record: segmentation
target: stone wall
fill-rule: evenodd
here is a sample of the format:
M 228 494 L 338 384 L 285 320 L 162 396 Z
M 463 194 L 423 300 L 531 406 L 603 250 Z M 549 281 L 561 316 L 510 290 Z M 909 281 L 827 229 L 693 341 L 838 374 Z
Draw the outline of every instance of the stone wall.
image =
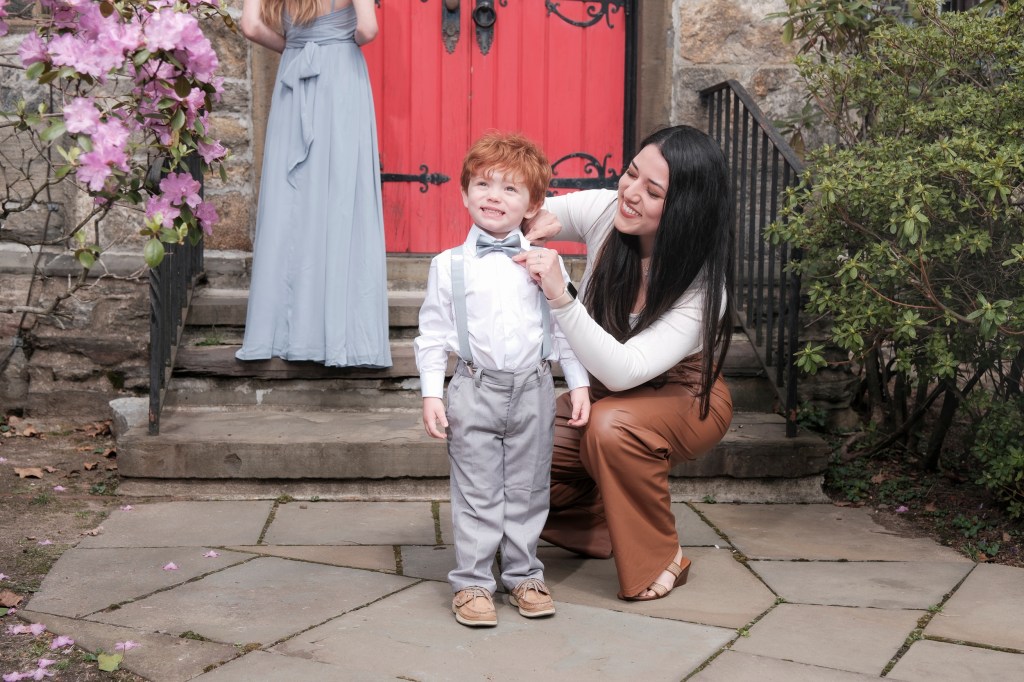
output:
M 784 0 L 675 0 L 674 14 L 675 54 L 673 67 L 672 114 L 674 123 L 685 123 L 703 129 L 706 125 L 706 115 L 700 103 L 698 92 L 702 89 L 729 79 L 735 79 L 749 91 L 770 119 L 776 119 L 799 111 L 803 104 L 803 91 L 793 64 L 796 48 L 782 44 L 782 20 L 765 18 L 785 8 Z

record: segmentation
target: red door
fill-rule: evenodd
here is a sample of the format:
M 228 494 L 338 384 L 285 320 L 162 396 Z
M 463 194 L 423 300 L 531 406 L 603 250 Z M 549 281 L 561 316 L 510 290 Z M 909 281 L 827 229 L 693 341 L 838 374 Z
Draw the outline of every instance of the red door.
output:
M 629 138 L 625 77 L 627 69 L 627 22 L 631 3 L 626 0 L 387 0 L 379 4 L 380 37 L 365 49 L 374 91 L 384 189 L 384 219 L 388 252 L 434 253 L 461 243 L 470 224 L 460 197 L 459 176 L 463 156 L 474 139 L 489 129 L 522 132 L 542 146 L 554 166 L 552 193 L 593 186 L 612 186 L 623 165 L 625 139 Z

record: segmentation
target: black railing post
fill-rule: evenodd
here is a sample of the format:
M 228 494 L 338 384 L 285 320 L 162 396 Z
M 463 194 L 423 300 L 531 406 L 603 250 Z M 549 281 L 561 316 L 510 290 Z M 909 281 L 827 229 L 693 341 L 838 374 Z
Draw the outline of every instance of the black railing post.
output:
M 149 435 L 159 434 L 162 404 L 173 366 L 175 353 L 186 316 L 192 289 L 202 272 L 204 265 L 204 243 L 201 237 L 195 244 L 187 237 L 182 244 L 169 244 L 165 246 L 165 255 L 159 266 L 150 269 L 150 373 L 149 396 Z M 201 165 L 197 156 L 187 159 L 187 166 L 193 178 L 200 182 L 200 196 L 204 196 L 204 183 Z
M 740 318 L 752 342 L 762 350 L 766 367 L 775 367 L 775 386 L 786 389 L 780 392 L 787 424 L 786 432 L 789 437 L 796 436 L 797 390 L 798 374 L 794 359 L 799 346 L 800 278 L 789 266 L 799 259 L 799 252 L 785 245 L 766 245 L 764 233 L 768 225 L 778 220 L 780 194 L 799 181 L 804 165 L 742 86 L 732 80 L 701 90 L 700 96 L 708 110 L 708 132 L 718 141 L 731 167 L 731 194 L 736 220 L 736 254 L 733 266 L 737 309 L 746 314 Z

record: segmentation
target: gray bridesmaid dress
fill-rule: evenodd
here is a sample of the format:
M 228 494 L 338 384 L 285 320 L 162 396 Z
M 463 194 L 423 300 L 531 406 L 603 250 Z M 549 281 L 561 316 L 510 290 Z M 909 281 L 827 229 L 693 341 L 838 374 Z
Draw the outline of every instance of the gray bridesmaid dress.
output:
M 354 7 L 350 6 L 322 15 L 307 25 L 293 25 L 286 14 L 283 20 L 286 46 L 281 59 L 268 120 L 244 342 L 235 355 L 239 360 L 259 360 L 273 357 L 320 362 L 328 366 L 388 367 L 392 364 L 389 345 L 386 270 L 378 147 L 372 95 L 365 59 L 354 41 L 356 18 Z

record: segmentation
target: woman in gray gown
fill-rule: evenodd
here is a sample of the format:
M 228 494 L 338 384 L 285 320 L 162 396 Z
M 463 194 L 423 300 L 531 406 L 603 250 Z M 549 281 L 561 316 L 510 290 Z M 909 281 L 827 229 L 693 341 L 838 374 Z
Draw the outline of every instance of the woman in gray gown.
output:
M 244 35 L 253 42 L 282 53 L 268 119 L 244 343 L 236 355 L 239 360 L 283 359 L 316 361 L 329 366 L 389 367 L 391 362 L 388 334 L 386 269 L 378 149 L 372 94 L 366 65 L 360 47 L 377 36 L 374 0 L 244 0 L 241 26 Z

